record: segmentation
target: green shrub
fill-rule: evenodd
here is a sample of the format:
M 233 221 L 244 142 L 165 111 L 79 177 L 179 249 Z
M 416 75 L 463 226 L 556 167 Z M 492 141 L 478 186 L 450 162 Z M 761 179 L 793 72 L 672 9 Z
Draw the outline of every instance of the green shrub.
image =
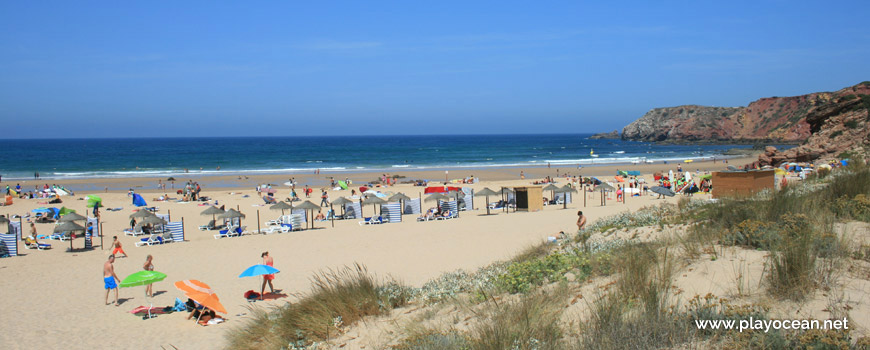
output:
M 588 260 L 588 256 L 569 252 L 556 252 L 546 256 L 512 264 L 507 267 L 506 273 L 500 276 L 497 281 L 497 285 L 502 289 L 510 293 L 527 292 L 532 288 L 543 284 L 545 280 L 554 281 L 564 279 L 564 274 L 576 268 L 580 270 L 583 275 L 577 278 L 585 278 L 588 274 L 589 267 Z
M 849 120 L 844 123 L 844 126 L 848 127 L 846 128 L 854 129 L 858 128 L 858 121 L 856 120 Z
M 843 131 L 839 130 L 835 131 L 829 135 L 829 138 L 832 139 L 843 134 Z

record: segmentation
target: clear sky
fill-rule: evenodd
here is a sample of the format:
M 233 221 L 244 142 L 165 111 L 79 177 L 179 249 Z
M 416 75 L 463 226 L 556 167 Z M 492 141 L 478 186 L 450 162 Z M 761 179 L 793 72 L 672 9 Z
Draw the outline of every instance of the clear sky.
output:
M 0 121 L 4 138 L 253 135 L 293 135 L 599 132 L 620 129 L 652 108 L 688 104 L 740 106 L 764 96 L 783 96 L 835 90 L 870 79 L 870 1 L 539 1 L 403 1 L 399 2 L 275 1 L 224 2 L 206 1 L 3 1 L 0 5 Z

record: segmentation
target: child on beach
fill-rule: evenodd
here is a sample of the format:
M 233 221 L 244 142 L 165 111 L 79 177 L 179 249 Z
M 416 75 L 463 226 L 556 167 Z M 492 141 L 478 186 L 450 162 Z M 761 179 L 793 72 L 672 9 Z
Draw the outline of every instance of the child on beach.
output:
M 112 245 L 114 249 L 113 250 L 112 254 L 113 256 L 119 253 L 123 254 L 123 255 L 126 259 L 127 255 L 122 248 L 122 243 L 118 240 L 117 236 L 113 236 L 113 240 Z

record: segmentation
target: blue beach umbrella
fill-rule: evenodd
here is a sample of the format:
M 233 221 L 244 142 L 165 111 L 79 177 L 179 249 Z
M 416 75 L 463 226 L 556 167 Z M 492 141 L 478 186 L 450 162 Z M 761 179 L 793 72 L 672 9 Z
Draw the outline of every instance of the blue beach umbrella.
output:
M 271 266 L 259 264 L 250 267 L 240 274 L 238 278 L 248 277 L 252 277 L 277 273 L 281 271 Z

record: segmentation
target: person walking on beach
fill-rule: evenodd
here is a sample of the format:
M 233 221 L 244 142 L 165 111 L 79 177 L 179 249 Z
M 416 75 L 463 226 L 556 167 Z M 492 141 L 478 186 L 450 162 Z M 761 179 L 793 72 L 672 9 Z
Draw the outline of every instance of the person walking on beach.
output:
M 154 271 L 154 267 L 153 262 L 152 263 L 153 258 L 151 254 L 147 255 L 146 260 L 143 266 L 143 270 L 148 271 Z M 146 287 L 146 295 L 150 297 L 153 297 L 153 285 L 149 283 Z
M 263 275 L 263 283 L 261 288 L 260 299 L 263 300 L 263 296 L 265 289 L 267 283 L 270 289 L 270 293 L 275 293 L 274 286 L 273 288 L 272 280 L 274 280 L 275 276 L 274 274 Z M 269 266 L 273 266 L 273 258 L 270 256 L 268 251 L 261 253 L 261 257 L 263 258 L 263 264 Z
M 327 207 L 329 206 L 328 199 L 328 194 L 326 190 L 324 188 L 322 191 L 321 197 L 321 201 L 320 206 L 323 207 Z
M 520 172 L 520 177 L 521 179 L 525 179 L 525 176 L 523 171 Z
M 122 248 L 122 243 L 118 240 L 117 236 L 113 236 L 113 240 L 112 244 L 113 248 L 112 255 L 114 258 L 114 255 L 119 253 L 123 254 L 126 259 L 128 257 L 126 253 Z
M 578 211 L 578 218 L 577 222 L 578 230 L 582 230 L 584 229 L 587 222 L 587 218 L 584 216 L 582 211 Z
M 118 287 L 115 281 L 120 282 L 120 280 L 115 273 L 113 264 L 115 260 L 114 253 L 108 257 L 108 261 L 104 265 L 103 273 L 104 277 L 104 286 L 106 290 L 105 301 L 106 305 L 110 305 L 109 300 L 109 291 L 114 289 L 115 293 L 115 306 L 119 306 L 118 295 Z

